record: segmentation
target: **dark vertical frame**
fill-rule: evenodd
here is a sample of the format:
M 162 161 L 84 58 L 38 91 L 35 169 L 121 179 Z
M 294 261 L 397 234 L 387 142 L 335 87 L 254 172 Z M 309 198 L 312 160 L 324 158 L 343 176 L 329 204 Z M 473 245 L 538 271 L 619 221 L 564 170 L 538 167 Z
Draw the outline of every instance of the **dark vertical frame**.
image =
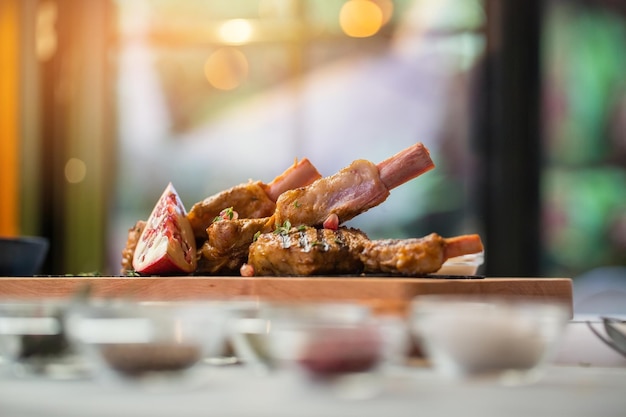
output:
M 540 205 L 541 140 L 540 105 L 541 88 L 540 67 L 540 45 L 542 14 L 542 0 L 513 1 L 503 0 L 486 0 L 487 22 L 486 32 L 487 42 L 487 52 L 482 77 L 483 82 L 477 105 L 482 107 L 478 112 L 481 118 L 474 143 L 478 146 L 479 162 L 478 167 L 479 215 L 484 228 L 484 237 L 486 249 L 486 261 L 484 273 L 488 276 L 537 276 L 541 274 L 540 261 L 541 252 Z

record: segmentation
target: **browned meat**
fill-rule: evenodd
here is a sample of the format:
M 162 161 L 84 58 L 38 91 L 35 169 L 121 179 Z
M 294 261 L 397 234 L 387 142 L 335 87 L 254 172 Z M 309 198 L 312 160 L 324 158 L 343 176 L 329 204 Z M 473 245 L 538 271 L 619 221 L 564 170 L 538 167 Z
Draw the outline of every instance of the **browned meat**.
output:
M 371 241 L 360 254 L 361 259 L 364 263 L 366 272 L 411 275 L 419 275 L 431 273 L 438 271 L 446 259 L 446 239 L 434 233 L 422 238 L 404 239 L 390 239 Z
M 362 232 L 356 229 L 339 228 L 335 231 L 327 229 L 318 229 L 310 227 L 293 227 L 288 230 L 279 227 L 275 232 L 261 234 L 255 242 L 251 244 L 248 259 L 248 263 L 253 266 L 255 275 L 260 276 L 283 276 L 300 275 L 304 276 L 330 274 L 359 274 L 363 269 L 363 264 L 358 255 L 368 237 Z
M 480 237 L 476 235 L 466 235 L 449 238 L 444 238 L 435 233 L 421 238 L 376 240 L 368 242 L 360 253 L 360 257 L 364 264 L 364 272 L 398 274 L 411 276 L 428 274 L 438 271 L 446 260 L 453 257 L 482 252 L 483 247 Z
M 197 239 L 202 240 L 206 239 L 206 230 L 223 209 L 232 207 L 238 214 L 239 218 L 258 218 L 271 216 L 275 210 L 275 202 L 277 197 L 286 190 L 307 185 L 322 177 L 317 170 L 307 158 L 294 162 L 294 164 L 268 184 L 264 184 L 260 181 L 251 181 L 247 183 L 238 185 L 209 197 L 193 205 L 187 216 Z
M 133 226 L 129 229 L 128 234 L 126 245 L 122 252 L 121 274 L 124 275 L 134 270 L 132 263 L 135 250 L 140 237 L 146 225 L 146 221 L 140 220 Z
M 366 272 L 379 273 L 397 273 L 407 275 L 417 275 L 435 272 L 440 269 L 445 260 L 444 255 L 445 239 L 437 234 L 431 234 L 423 238 L 405 239 L 389 239 L 373 241 L 366 245 L 360 256 L 365 265 Z
M 364 233 L 356 229 L 340 228 L 336 231 L 306 227 L 299 227 L 277 233 L 262 234 L 250 247 L 248 261 L 257 276 L 314 275 L 333 274 L 352 274 L 365 273 L 421 276 L 438 271 L 447 258 L 483 251 L 483 247 L 479 235 L 467 235 L 446 239 L 434 233 L 422 238 L 408 239 L 368 240 Z
M 250 243 L 254 241 L 255 235 L 272 231 L 273 225 L 268 222 L 269 218 L 251 219 L 221 220 L 212 223 L 207 229 L 207 240 L 199 249 L 197 273 L 214 274 L 220 273 L 226 275 L 239 274 L 239 269 L 247 260 Z
M 259 181 L 240 185 L 212 196 L 194 205 L 187 215 L 200 246 L 197 273 L 236 273 L 246 261 L 246 255 L 252 256 L 252 244 L 257 232 L 262 232 L 261 241 L 273 241 L 270 236 L 280 236 L 284 245 L 286 237 L 279 233 L 275 235 L 267 234 L 269 228 L 278 227 L 278 231 L 288 223 L 295 226 L 327 226 L 330 230 L 386 200 L 392 189 L 434 168 L 429 152 L 420 142 L 375 165 L 369 161 L 357 160 L 332 176 L 321 178 L 316 169 L 305 159 L 296 163 L 267 185 Z M 316 237 L 308 235 L 314 232 L 306 230 L 302 246 L 308 250 L 295 251 L 291 256 L 296 262 L 277 262 L 276 266 L 268 266 L 267 271 L 274 269 L 279 274 L 307 275 L 325 273 L 356 273 L 363 268 L 363 262 L 358 255 L 362 250 L 357 242 L 366 241 L 361 232 L 356 233 L 341 231 L 341 237 L 331 237 L 334 232 L 327 230 L 316 231 Z M 212 224 L 222 211 L 228 207 L 237 213 L 238 219 L 222 220 Z M 274 262 L 283 250 L 278 252 L 265 262 Z M 262 244 L 255 245 L 254 253 L 264 251 Z M 263 270 L 261 257 L 257 256 L 255 261 Z M 298 261 L 298 253 L 308 254 Z M 267 243 L 267 250 L 271 250 L 272 244 Z M 307 241 L 320 243 L 306 245 Z M 254 218 L 261 220 L 255 221 L 245 221 Z M 347 250 L 352 256 L 345 256 Z M 357 245 L 349 250 L 351 244 Z M 127 246 L 128 251 L 134 249 Z
M 206 239 L 206 230 L 223 209 L 232 207 L 238 214 L 240 218 L 256 218 L 269 216 L 275 210 L 275 202 L 268 197 L 263 186 L 263 182 L 257 181 L 238 185 L 207 198 L 193 205 L 187 216 L 197 239 Z
M 321 178 L 307 186 L 287 191 L 280 195 L 276 203 L 276 210 L 274 214 L 275 222 L 281 224 L 288 220 L 294 225 L 320 226 L 332 214 L 337 214 L 340 223 L 345 222 L 366 211 L 382 203 L 390 194 L 389 190 L 434 168 L 434 164 L 427 150 L 420 142 L 389 158 L 377 165 L 365 160 L 357 160 L 347 167 L 328 177 Z
M 307 186 L 285 191 L 278 198 L 275 211 L 268 223 L 281 226 L 288 222 L 292 225 L 319 226 L 332 214 L 338 216 L 340 222 L 344 222 L 384 201 L 390 193 L 390 189 L 399 185 L 435 167 L 428 151 L 422 144 L 418 143 L 400 152 L 377 165 L 365 160 L 358 160 L 331 176 L 319 179 Z M 210 236 L 202 251 L 202 264 L 210 266 L 209 270 L 213 273 L 224 272 L 231 273 L 239 260 L 242 266 L 246 259 L 241 256 L 228 260 L 228 271 L 222 271 L 216 268 L 225 264 L 224 258 L 229 255 L 221 250 L 216 251 L 214 246 L 231 247 L 238 247 L 238 253 L 243 253 L 243 249 L 253 241 L 252 234 L 239 236 L 235 233 L 222 234 Z M 223 242 L 217 241 L 224 238 Z
M 388 196 L 389 192 L 379 177 L 377 167 L 371 162 L 359 160 L 332 176 L 316 181 L 309 186 L 287 191 L 280 195 L 278 199 L 278 207 L 269 223 L 283 225 L 287 221 L 295 225 L 321 225 L 330 212 L 335 213 L 342 219 L 350 219 L 360 212 L 381 202 Z M 246 248 L 253 242 L 253 235 L 243 235 L 239 236 L 235 233 L 220 233 L 210 237 L 202 249 L 202 271 L 214 273 L 220 272 L 228 273 L 239 259 L 242 265 L 246 260 L 238 256 L 228 261 L 227 271 L 219 270 L 225 263 L 226 252 L 213 250 L 215 246 Z M 237 229 L 236 222 L 232 229 Z M 217 241 L 224 238 L 224 242 Z M 209 227 L 207 232 L 211 234 Z

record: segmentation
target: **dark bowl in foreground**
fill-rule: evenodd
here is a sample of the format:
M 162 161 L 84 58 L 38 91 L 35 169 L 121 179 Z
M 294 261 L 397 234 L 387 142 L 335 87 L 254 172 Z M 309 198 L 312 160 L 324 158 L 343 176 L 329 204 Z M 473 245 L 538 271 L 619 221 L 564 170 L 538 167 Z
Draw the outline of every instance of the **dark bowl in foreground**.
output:
M 20 236 L 18 237 L 0 237 L 0 276 L 31 276 L 39 273 L 48 253 L 49 245 L 48 239 L 36 236 Z

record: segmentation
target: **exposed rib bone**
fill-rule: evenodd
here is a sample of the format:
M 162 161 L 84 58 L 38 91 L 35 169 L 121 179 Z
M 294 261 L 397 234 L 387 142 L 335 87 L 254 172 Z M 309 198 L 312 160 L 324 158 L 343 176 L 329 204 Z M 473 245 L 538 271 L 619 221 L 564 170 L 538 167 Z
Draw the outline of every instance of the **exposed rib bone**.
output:
M 426 147 L 420 142 L 401 151 L 377 165 L 380 177 L 385 186 L 390 190 L 409 181 L 410 180 L 434 168 L 435 166 Z
M 268 184 L 265 187 L 265 192 L 271 200 L 276 201 L 281 194 L 286 191 L 292 189 L 308 185 L 321 177 L 321 175 L 313 165 L 306 157 L 299 161 L 296 160 L 294 164 Z
M 471 234 L 467 235 L 463 235 L 445 239 L 445 247 L 444 256 L 446 260 L 452 258 L 465 255 L 478 253 L 484 250 L 480 236 L 476 234 Z

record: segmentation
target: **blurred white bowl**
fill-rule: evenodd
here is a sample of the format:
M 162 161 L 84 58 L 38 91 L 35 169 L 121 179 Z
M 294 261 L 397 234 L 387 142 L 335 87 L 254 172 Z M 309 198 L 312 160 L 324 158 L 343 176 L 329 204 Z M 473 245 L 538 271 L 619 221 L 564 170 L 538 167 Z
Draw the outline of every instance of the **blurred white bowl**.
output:
M 328 380 L 338 377 L 354 374 L 376 373 L 382 366 L 401 357 L 408 346 L 404 321 L 375 315 L 369 306 L 356 303 L 341 303 L 323 302 L 319 303 L 266 304 L 260 308 L 256 322 L 258 332 L 255 336 L 256 346 L 262 348 L 263 355 L 268 358 L 272 366 L 284 369 L 296 369 L 301 373 L 316 380 Z
M 5 300 L 0 302 L 0 354 L 6 366 L 12 375 L 21 377 L 34 376 L 43 376 L 64 379 L 76 377 L 84 377 L 87 372 L 86 363 L 74 345 L 69 339 L 64 325 L 64 321 L 69 303 L 62 300 Z
M 72 308 L 67 319 L 67 329 L 69 337 L 77 343 L 93 361 L 96 375 L 105 379 L 143 381 L 158 378 L 183 377 L 206 357 L 217 354 L 223 348 L 226 330 L 227 312 L 220 305 L 208 302 L 142 303 L 115 301 L 93 301 L 88 303 Z
M 370 307 L 356 303 L 310 302 L 296 303 L 269 303 L 261 306 L 257 317 L 250 324 L 254 324 L 240 329 L 248 331 L 247 339 L 254 342 L 247 344 L 252 353 L 258 353 L 257 358 L 265 357 L 268 371 L 282 372 L 295 377 L 294 388 L 317 389 L 328 390 L 341 398 L 358 399 L 370 398 L 380 393 L 382 377 L 385 366 L 398 352 L 397 343 L 402 339 L 396 337 L 397 323 L 374 315 Z
M 531 383 L 539 379 L 554 356 L 569 316 L 568 307 L 559 303 L 500 296 L 491 297 L 468 295 L 426 295 L 417 297 L 412 301 L 410 317 L 411 327 L 426 356 L 438 372 L 447 377 L 455 379 L 479 378 L 496 379 L 505 384 Z

